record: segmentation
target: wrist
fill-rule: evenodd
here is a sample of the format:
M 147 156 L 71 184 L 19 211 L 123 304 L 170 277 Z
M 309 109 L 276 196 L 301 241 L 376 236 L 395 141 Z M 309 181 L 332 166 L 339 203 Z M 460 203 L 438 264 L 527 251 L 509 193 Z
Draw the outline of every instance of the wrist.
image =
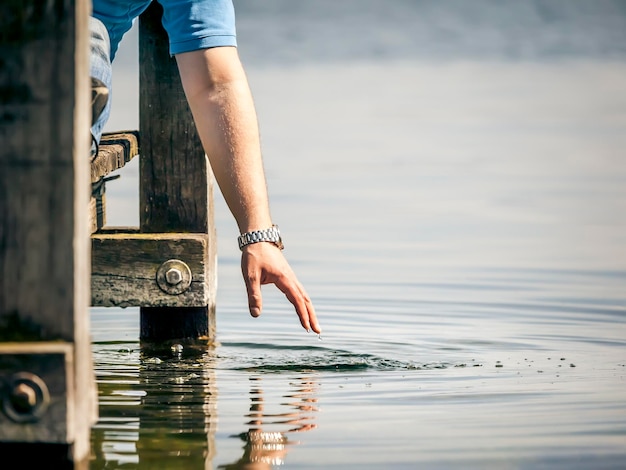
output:
M 259 230 L 253 230 L 240 234 L 238 241 L 239 248 L 243 251 L 244 247 L 260 242 L 271 243 L 275 245 L 282 250 L 284 247 L 279 229 L 277 225 L 272 225 L 271 227 Z

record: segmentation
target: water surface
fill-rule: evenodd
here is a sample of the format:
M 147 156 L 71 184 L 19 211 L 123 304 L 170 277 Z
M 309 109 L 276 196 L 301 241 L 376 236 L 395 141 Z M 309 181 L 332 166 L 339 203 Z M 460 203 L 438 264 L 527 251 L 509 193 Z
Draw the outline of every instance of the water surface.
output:
M 287 239 L 285 253 L 314 300 L 324 331 L 321 339 L 302 331 L 288 302 L 272 288 L 264 288 L 264 313 L 260 319 L 249 318 L 235 239 L 238 231 L 220 196 L 216 193 L 219 257 L 218 346 L 195 356 L 183 351 L 156 356 L 140 351 L 137 309 L 92 309 L 93 348 L 100 395 L 100 421 L 93 432 L 93 468 L 380 468 L 621 469 L 626 458 L 626 190 L 626 107 L 625 14 L 622 2 L 473 2 L 474 11 L 463 2 L 322 2 L 239 2 L 240 46 L 258 108 L 273 215 Z M 116 106 L 109 129 L 136 128 L 135 77 L 132 46 L 116 67 Z M 137 162 L 133 162 L 108 189 L 110 224 L 137 224 Z

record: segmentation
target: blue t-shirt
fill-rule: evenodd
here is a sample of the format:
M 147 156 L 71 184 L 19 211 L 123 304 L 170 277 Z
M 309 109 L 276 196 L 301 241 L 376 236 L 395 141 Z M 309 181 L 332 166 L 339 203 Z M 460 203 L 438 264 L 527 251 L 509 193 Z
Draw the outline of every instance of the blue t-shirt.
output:
M 179 53 L 220 46 L 236 46 L 236 36 L 234 8 L 231 0 L 158 0 L 163 7 L 163 25 L 168 34 L 171 55 Z M 99 19 L 105 26 L 109 34 L 111 49 L 111 60 L 113 59 L 123 36 L 132 26 L 134 21 L 149 5 L 152 0 L 93 0 L 93 16 Z

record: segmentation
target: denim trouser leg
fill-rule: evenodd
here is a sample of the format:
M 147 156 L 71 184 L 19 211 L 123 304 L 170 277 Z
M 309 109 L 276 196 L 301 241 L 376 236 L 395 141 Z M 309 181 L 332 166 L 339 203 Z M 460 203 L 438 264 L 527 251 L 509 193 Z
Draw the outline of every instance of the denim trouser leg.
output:
M 109 91 L 109 99 L 103 111 L 100 115 L 96 122 L 92 124 L 91 131 L 95 143 L 99 143 L 104 126 L 109 118 L 111 105 L 111 92 L 112 72 L 110 56 L 110 46 L 108 33 L 103 23 L 98 19 L 91 17 L 89 25 L 90 31 L 90 76 L 94 77 L 100 80 L 105 84 Z

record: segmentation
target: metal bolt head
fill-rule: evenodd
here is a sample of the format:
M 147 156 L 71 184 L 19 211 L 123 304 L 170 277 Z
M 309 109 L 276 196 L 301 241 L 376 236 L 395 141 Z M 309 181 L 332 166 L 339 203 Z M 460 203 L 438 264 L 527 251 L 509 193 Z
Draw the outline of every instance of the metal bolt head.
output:
M 191 270 L 185 262 L 177 259 L 170 259 L 161 264 L 156 273 L 156 282 L 159 288 L 164 292 L 171 295 L 179 295 L 186 291 L 190 288 L 192 281 L 192 275 Z
M 30 423 L 38 421 L 44 414 L 50 402 L 50 395 L 46 384 L 40 377 L 33 373 L 24 371 L 13 374 L 4 381 L 4 386 L 0 388 L 0 410 L 12 421 L 16 423 Z
M 172 285 L 176 285 L 182 282 L 183 278 L 183 276 L 180 270 L 175 268 L 171 268 L 165 273 L 165 277 L 168 284 Z
M 16 411 L 23 413 L 28 413 L 32 411 L 37 404 L 37 393 L 31 386 L 26 383 L 19 383 L 12 389 L 10 397 L 11 403 Z

